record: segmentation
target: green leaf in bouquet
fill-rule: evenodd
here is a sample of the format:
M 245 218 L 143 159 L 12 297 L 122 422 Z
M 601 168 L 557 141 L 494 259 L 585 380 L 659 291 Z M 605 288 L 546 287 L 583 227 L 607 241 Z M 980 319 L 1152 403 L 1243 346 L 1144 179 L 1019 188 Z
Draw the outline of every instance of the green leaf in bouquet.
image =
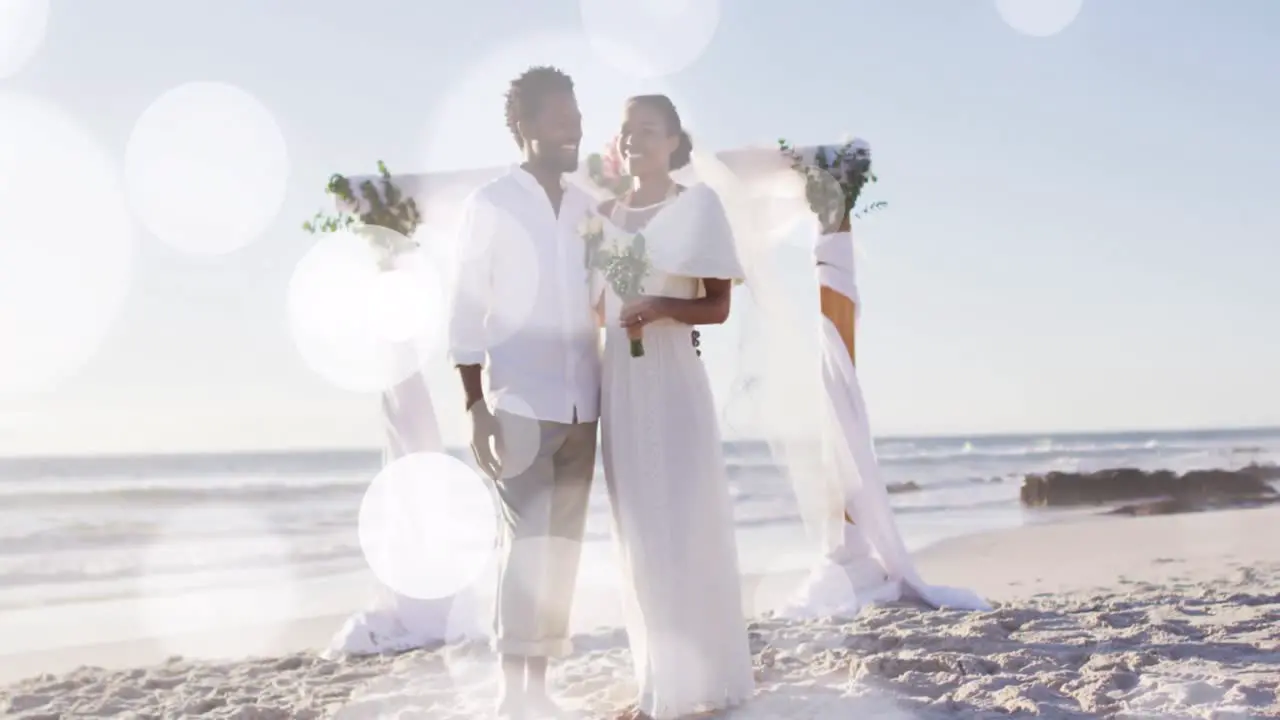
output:
M 334 232 L 345 229 L 378 226 L 411 237 L 420 225 L 421 216 L 413 198 L 406 198 L 403 193 L 395 184 L 385 163 L 379 159 L 377 166 L 383 189 L 382 193 L 371 179 L 363 181 L 359 188 L 360 195 L 368 209 L 356 215 L 344 209 L 332 216 L 319 211 L 310 221 L 303 223 L 303 229 L 309 233 Z M 350 179 L 340 174 L 332 174 L 326 185 L 326 192 L 342 201 L 342 207 L 360 207 L 352 188 Z

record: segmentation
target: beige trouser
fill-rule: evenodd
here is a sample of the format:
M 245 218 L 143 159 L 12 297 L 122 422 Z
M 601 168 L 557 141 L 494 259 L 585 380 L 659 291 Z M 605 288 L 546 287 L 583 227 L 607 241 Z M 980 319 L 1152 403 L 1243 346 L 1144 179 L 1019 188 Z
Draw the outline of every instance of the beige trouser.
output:
M 538 450 L 529 466 L 508 477 L 505 473 L 495 483 L 501 503 L 504 527 L 495 609 L 494 648 L 500 654 L 534 657 L 562 657 L 570 653 L 569 618 L 578 569 L 596 453 L 597 422 L 568 424 L 530 419 L 499 411 L 497 415 L 505 436 L 531 437 L 536 423 L 539 440 Z

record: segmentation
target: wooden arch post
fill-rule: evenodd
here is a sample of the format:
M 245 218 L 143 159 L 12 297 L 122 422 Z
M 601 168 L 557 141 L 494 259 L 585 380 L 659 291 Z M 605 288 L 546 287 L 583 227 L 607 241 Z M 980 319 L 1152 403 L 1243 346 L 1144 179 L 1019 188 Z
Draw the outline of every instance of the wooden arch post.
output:
M 857 307 L 857 301 L 827 284 L 819 283 L 821 314 L 832 322 L 839 332 L 852 363 L 856 368 L 855 338 Z M 838 232 L 847 234 L 851 232 L 849 216 L 845 215 Z

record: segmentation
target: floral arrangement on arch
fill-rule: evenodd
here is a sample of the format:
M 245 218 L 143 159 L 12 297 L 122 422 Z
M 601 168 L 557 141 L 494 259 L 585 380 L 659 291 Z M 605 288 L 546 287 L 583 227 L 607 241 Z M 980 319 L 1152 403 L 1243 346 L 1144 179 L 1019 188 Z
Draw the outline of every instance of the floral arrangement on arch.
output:
M 400 253 L 416 248 L 418 244 L 412 238 L 423 221 L 414 198 L 405 196 L 394 183 L 385 163 L 380 160 L 377 164 L 379 183 L 366 179 L 359 185 L 359 197 L 353 192 L 351 180 L 340 174 L 331 175 L 325 192 L 337 199 L 338 213 L 317 212 L 312 219 L 303 223 L 303 229 L 311 234 L 349 231 L 368 239 L 379 253 L 381 266 L 387 270 Z M 374 226 L 394 231 L 390 233 L 363 231 Z
M 858 203 L 866 186 L 879 180 L 872 170 L 870 145 L 864 140 L 855 137 L 840 146 L 819 146 L 802 154 L 784 139 L 778 141 L 780 152 L 790 160 L 793 168 L 804 177 L 806 196 L 810 206 L 821 222 L 824 232 L 849 232 L 852 218 L 858 218 L 887 206 L 886 202 L 878 201 L 858 207 Z
M 617 149 L 616 139 L 609 142 L 602 153 L 591 153 L 586 160 L 586 167 L 589 180 L 612 197 L 620 196 L 630 188 L 630 177 L 623 174 L 621 157 Z

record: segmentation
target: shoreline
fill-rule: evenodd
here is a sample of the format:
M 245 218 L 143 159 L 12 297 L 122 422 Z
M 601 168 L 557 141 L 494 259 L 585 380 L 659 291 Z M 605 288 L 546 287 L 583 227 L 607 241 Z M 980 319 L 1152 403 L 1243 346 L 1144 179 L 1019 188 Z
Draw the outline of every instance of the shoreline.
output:
M 320 654 L 351 615 L 362 607 L 348 612 L 290 619 L 284 622 L 229 625 L 215 629 L 165 636 L 155 636 L 59 647 L 15 653 L 0 653 L 0 693 L 6 685 L 48 674 L 58 675 L 73 672 L 83 667 L 113 671 L 130 670 L 157 666 L 179 657 L 185 661 L 214 664 L 305 653 Z M 800 571 L 784 571 L 775 573 L 745 575 L 742 579 L 744 604 L 749 616 L 753 616 L 757 605 L 775 606 L 788 596 L 787 589 L 797 587 L 807 573 Z M 621 621 L 595 624 L 574 632 L 574 638 L 586 638 L 621 631 Z M 264 653 L 248 650 L 242 638 L 248 636 L 273 638 Z M 175 647 L 198 649 L 196 653 L 176 654 L 168 649 Z
M 115 670 L 151 666 L 179 657 L 196 662 L 218 662 L 245 657 L 322 651 L 351 615 L 365 609 L 363 602 L 372 581 L 367 569 L 308 577 L 303 594 L 330 599 L 325 606 L 346 604 L 350 609 L 300 613 L 283 621 L 227 624 L 215 629 L 164 635 L 140 635 L 80 644 L 63 642 L 52 647 L 38 646 L 16 652 L 0 652 L 0 686 L 46 673 L 61 674 L 86 666 Z M 744 605 L 749 617 L 755 616 L 757 606 L 777 607 L 798 588 L 810 569 L 802 560 L 781 563 L 756 563 L 757 569 L 747 569 L 742 576 Z M 75 601 L 12 609 L 8 625 L 23 626 L 11 621 L 19 614 L 31 614 L 47 625 L 46 613 L 67 613 L 88 633 L 95 625 L 75 616 L 90 612 L 109 627 L 118 628 L 121 622 L 138 623 L 136 615 L 122 610 L 146 602 L 137 596 L 119 595 L 88 602 Z M 586 601 L 608 600 L 608 589 L 588 582 L 588 597 L 580 596 L 574 612 L 575 621 L 585 616 L 585 622 L 575 622 L 575 635 L 622 629 L 620 611 L 591 607 Z M 914 556 L 957 538 L 996 531 L 1004 525 L 983 527 L 928 540 L 912 550 Z M 1038 510 L 1036 523 L 1072 522 L 1083 516 L 1078 511 Z M 244 643 L 233 638 L 246 637 L 272 638 L 269 642 Z M 66 635 L 69 623 L 54 622 L 53 632 Z M 587 543 L 596 552 L 608 547 L 611 540 Z M 785 558 L 801 558 L 801 553 L 789 552 Z M 0 612 L 0 631 L 4 628 L 5 613 Z M 601 614 L 610 618 L 610 622 L 598 622 Z M 171 597 L 183 598 L 182 592 Z
M 901 713 L 917 718 L 1033 713 L 1050 718 L 1142 716 L 1280 718 L 1280 513 L 1280 506 L 1145 517 L 1087 515 L 952 538 L 913 553 L 925 582 L 973 588 L 996 605 L 991 613 L 963 613 L 898 603 L 867 609 L 856 618 L 787 622 L 759 617 L 750 623 L 760 691 L 741 718 L 846 718 L 852 713 Z M 19 717 L 55 717 L 71 708 L 104 717 L 139 714 L 238 717 L 364 717 L 377 708 L 427 703 L 434 717 L 464 719 L 482 714 L 493 694 L 493 660 L 481 643 L 337 661 L 322 660 L 318 654 L 346 616 L 327 616 L 291 621 L 268 651 L 249 658 L 233 650 L 240 633 L 203 633 L 212 650 L 221 642 L 229 659 L 168 660 L 159 641 L 126 641 L 0 657 L 0 707 Z M 552 669 L 558 697 L 589 718 L 626 704 L 630 661 L 623 634 L 614 629 L 575 635 L 578 652 Z M 757 602 L 794 588 L 799 577 L 745 577 L 744 600 Z
M 322 651 L 348 618 L 365 607 L 357 603 L 350 610 L 302 615 L 282 621 L 228 624 L 212 629 L 177 634 L 142 636 L 0 654 L 0 686 L 40 675 L 66 673 L 83 666 L 115 670 L 157 665 L 176 657 L 196 662 L 224 662 L 242 658 Z M 1033 509 L 1035 519 L 1012 527 L 986 528 L 931 540 L 910 551 L 925 582 L 969 586 L 974 581 L 956 576 L 941 558 L 953 557 L 957 548 L 969 548 L 980 557 L 990 554 L 992 544 L 1021 534 L 1034 535 L 1044 528 L 1073 528 L 1064 535 L 1101 523 L 1139 524 L 1152 519 L 1249 511 L 1263 508 L 1224 508 L 1155 516 L 1114 515 L 1110 504 L 1085 507 Z M 760 607 L 777 607 L 801 584 L 809 569 L 789 567 L 785 569 L 745 573 L 742 577 L 744 605 L 749 619 L 761 615 Z M 367 593 L 368 576 L 362 571 L 315 577 L 317 590 L 340 588 L 343 594 L 354 599 Z M 576 637 L 621 630 L 620 615 L 612 621 L 600 622 L 600 607 L 584 610 L 581 595 L 574 614 L 575 619 L 587 614 L 592 620 L 574 631 Z M 269 643 L 245 643 L 237 637 L 272 638 Z M 588 599 L 599 601 L 609 591 L 593 586 L 594 596 Z M 116 597 L 109 602 L 120 605 L 129 599 Z M 1028 580 L 1013 579 L 1012 586 L 1020 586 Z M 177 647 L 188 651 L 176 653 L 170 649 Z M 1055 567 L 1071 567 L 1060 561 Z M 73 602 L 61 607 L 75 607 Z
M 323 649 L 352 614 L 368 609 L 365 603 L 375 580 L 366 568 L 307 576 L 286 590 L 299 600 L 292 611 L 271 621 L 243 621 L 247 602 L 239 594 L 262 590 L 252 585 L 224 586 L 145 596 L 125 592 L 87 601 L 73 600 L 0 609 L 0 635 L 9 639 L 0 650 L 0 685 L 43 673 L 64 673 L 84 664 L 116 669 L 161 663 L 173 656 L 209 661 L 258 654 L 280 654 Z M 775 557 L 743 562 L 744 600 L 749 613 L 761 602 L 777 604 L 798 587 L 817 557 L 790 545 L 805 534 L 801 528 L 781 527 L 781 531 L 744 540 L 743 548 L 751 554 L 781 542 L 789 549 Z M 621 612 L 610 593 L 614 591 L 608 582 L 613 560 L 611 539 L 585 543 L 583 572 L 574 613 L 574 633 L 621 628 Z M 186 624 L 177 616 L 187 600 L 192 600 L 193 622 L 218 612 L 218 596 L 232 596 L 226 612 L 216 618 L 218 627 L 190 632 L 169 632 Z M 953 538 L 1006 526 L 986 524 L 912 546 L 915 553 Z M 230 629 L 232 637 L 262 638 L 251 642 L 228 642 L 224 634 Z M 1050 510 L 1054 522 L 1070 519 Z

